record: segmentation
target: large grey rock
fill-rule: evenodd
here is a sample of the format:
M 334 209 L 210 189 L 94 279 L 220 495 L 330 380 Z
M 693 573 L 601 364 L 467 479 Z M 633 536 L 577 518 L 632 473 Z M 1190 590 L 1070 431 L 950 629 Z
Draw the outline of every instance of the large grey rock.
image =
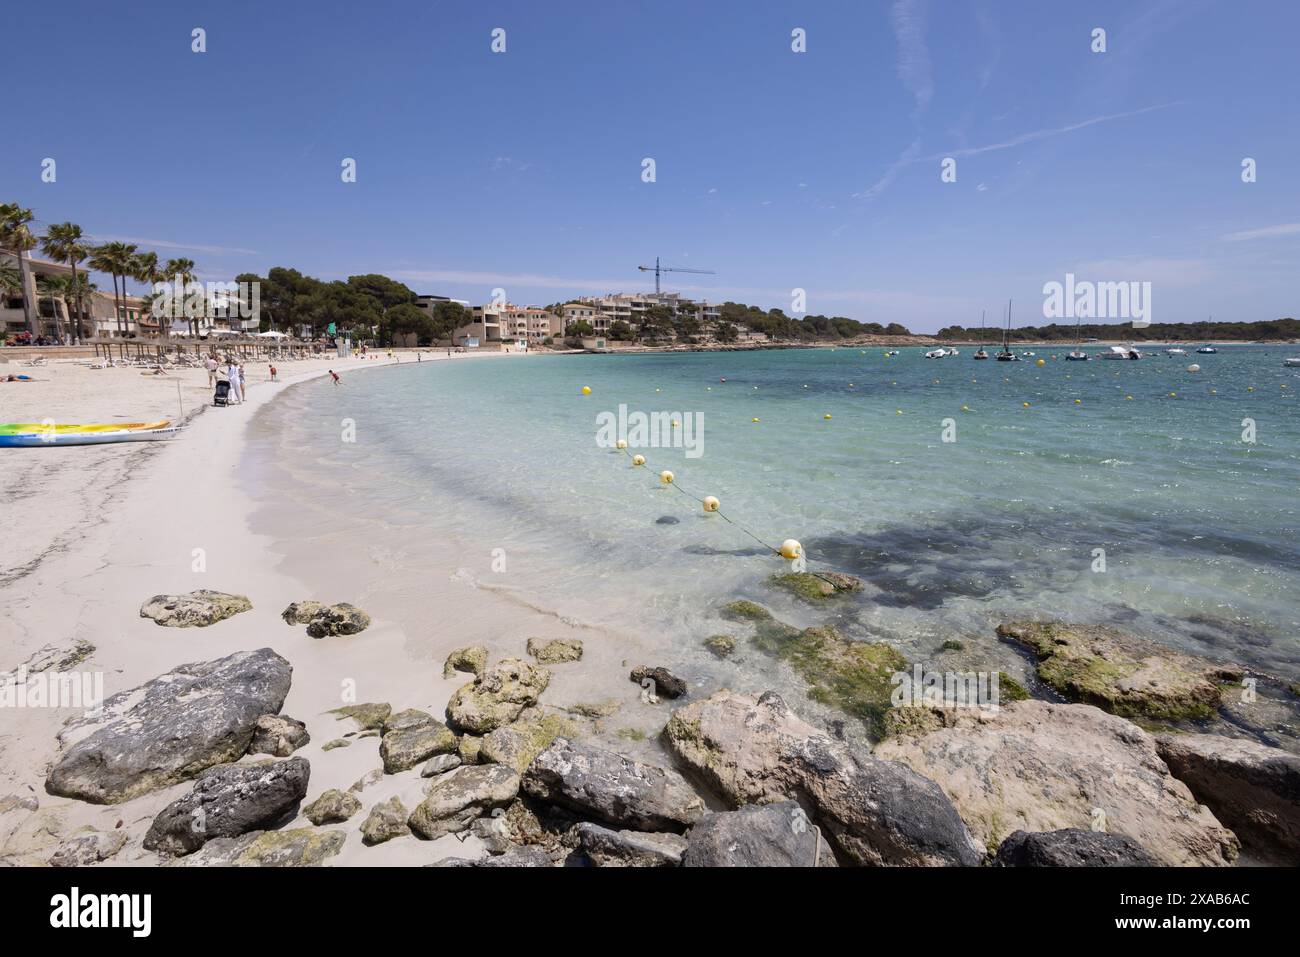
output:
M 949 726 L 914 736 L 887 739 L 876 747 L 876 755 L 904 762 L 943 788 L 975 835 L 991 851 L 1015 830 L 1046 832 L 1067 828 L 1098 829 L 1132 838 L 1165 864 L 1179 866 L 1221 866 L 1236 859 L 1238 840 L 1174 777 L 1157 753 L 1153 737 L 1129 721 L 1088 705 L 1026 700 L 1003 705 L 996 711 L 975 708 L 953 709 Z
M 1168 720 L 1209 718 L 1221 704 L 1223 683 L 1242 679 L 1241 667 L 1183 654 L 1152 641 L 1102 626 L 1032 621 L 1011 621 L 998 626 L 997 634 L 1028 646 L 1038 657 L 1038 677 L 1070 700 L 1094 705 L 1119 716 Z
M 474 682 L 463 686 L 454 693 L 446 708 L 449 724 L 455 729 L 481 735 L 515 721 L 526 707 L 536 704 L 538 697 L 549 683 L 550 673 L 547 669 L 518 659 L 505 659 L 488 669 Z
M 1005 839 L 999 848 L 994 861 L 994 866 L 1007 867 L 1111 867 L 1158 866 L 1158 862 L 1133 839 L 1120 835 L 1075 828 L 1069 828 L 1043 833 L 1016 831 Z
M 399 797 L 395 796 L 373 807 L 362 825 L 363 842 L 367 845 L 375 845 L 411 833 L 407 822 L 408 812 Z
M 411 814 L 408 823 L 413 831 L 429 840 L 468 829 L 474 820 L 495 808 L 507 806 L 519 792 L 520 778 L 514 771 L 503 765 L 462 766 L 434 779 L 426 791 L 426 797 Z
M 286 761 L 226 765 L 209 769 L 200 776 L 189 793 L 166 807 L 155 817 L 143 841 L 144 848 L 172 855 L 190 854 L 211 839 L 237 836 L 272 826 L 292 816 L 306 793 L 310 775 L 310 765 L 304 758 L 292 758 Z
M 314 801 L 303 809 L 304 816 L 313 824 L 318 826 L 330 823 L 338 823 L 348 820 L 361 809 L 361 802 L 354 794 L 336 789 L 328 789 Z
M 94 865 L 115 855 L 127 844 L 127 835 L 122 829 L 103 832 L 90 829 L 85 829 L 61 843 L 49 861 L 52 867 L 72 867 Z
M 251 743 L 259 716 L 279 712 L 290 686 L 292 669 L 286 660 L 268 648 L 235 653 L 219 660 L 185 664 L 136 688 L 110 696 L 99 713 L 72 720 L 58 737 L 64 747 L 44 785 L 49 793 L 99 803 L 115 803 L 189 779 L 210 766 L 239 759 Z
M 198 627 L 207 626 L 251 609 L 251 602 L 244 596 L 202 589 L 184 595 L 156 595 L 145 602 L 140 608 L 140 616 L 154 620 L 157 625 L 169 627 Z
M 458 754 L 440 754 L 429 759 L 421 770 L 421 778 L 428 778 L 443 774 L 461 765 L 462 761 Z
M 675 867 L 680 865 L 687 845 L 686 839 L 679 834 L 610 829 L 593 822 L 580 822 L 575 829 L 583 852 L 596 867 Z
M 867 756 L 855 757 L 840 743 L 800 720 L 777 694 L 769 692 L 758 698 L 725 690 L 676 711 L 664 731 L 671 751 L 733 806 L 793 800 L 808 810 L 811 821 L 820 825 L 824 835 L 847 860 L 866 865 L 975 865 L 984 856 L 952 804 L 936 784 L 904 765 Z
M 1253 854 L 1279 863 L 1300 864 L 1300 757 L 1256 742 L 1203 734 L 1166 734 L 1156 737 L 1156 748 L 1174 776 L 1189 788 L 1194 798 L 1209 807 L 1223 823 L 1229 826 Z
M 819 835 L 799 805 L 790 800 L 761 805 L 748 805 L 736 810 L 706 815 L 687 835 L 688 845 L 683 858 L 683 867 L 835 867 L 837 862 L 830 847 Z
M 404 713 L 406 718 L 383 736 L 380 747 L 380 754 L 386 773 L 392 774 L 408 769 L 433 756 L 455 752 L 458 746 L 458 736 L 439 721 L 422 712 Z M 415 716 L 422 716 L 424 720 L 420 720 Z
M 267 754 L 279 757 L 287 757 L 310 741 L 310 736 L 304 723 L 287 716 L 267 714 L 258 718 L 253 738 L 248 750 L 248 754 Z
M 523 789 L 533 797 L 569 808 L 622 828 L 647 831 L 680 831 L 698 819 L 703 812 L 703 803 L 679 773 L 673 770 L 641 763 L 585 743 L 559 738 L 536 757 L 525 771 Z
M 319 829 L 308 827 L 287 830 L 255 832 L 235 838 L 219 838 L 211 841 L 194 853 L 170 863 L 181 866 L 291 867 L 318 866 L 341 850 L 345 841 L 345 834 L 340 829 Z

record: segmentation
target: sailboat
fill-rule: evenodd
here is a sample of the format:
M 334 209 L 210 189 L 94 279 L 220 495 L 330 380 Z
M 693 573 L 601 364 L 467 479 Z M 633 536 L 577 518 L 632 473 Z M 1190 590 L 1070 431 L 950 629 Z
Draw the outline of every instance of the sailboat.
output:
M 1004 335 L 1004 341 L 1002 351 L 998 353 L 996 357 L 997 361 L 1021 361 L 1020 356 L 1016 354 L 1009 349 L 1009 338 L 1011 318 L 1011 309 L 1012 301 L 1009 299 L 1007 313 L 1007 326 Z
M 972 357 L 976 360 L 987 360 L 989 356 L 984 346 L 985 332 L 985 310 L 982 310 L 981 317 L 981 342 L 979 348 Z

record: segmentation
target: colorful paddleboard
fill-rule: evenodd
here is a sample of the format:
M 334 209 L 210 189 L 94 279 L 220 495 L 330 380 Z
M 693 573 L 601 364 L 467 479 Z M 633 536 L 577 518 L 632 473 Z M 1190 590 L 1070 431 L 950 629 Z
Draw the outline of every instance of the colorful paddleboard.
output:
M 180 431 L 180 427 L 171 427 L 168 420 L 150 423 L 75 424 L 57 424 L 23 423 L 0 424 L 0 447 L 37 447 L 49 445 L 81 445 L 154 440 L 167 438 Z

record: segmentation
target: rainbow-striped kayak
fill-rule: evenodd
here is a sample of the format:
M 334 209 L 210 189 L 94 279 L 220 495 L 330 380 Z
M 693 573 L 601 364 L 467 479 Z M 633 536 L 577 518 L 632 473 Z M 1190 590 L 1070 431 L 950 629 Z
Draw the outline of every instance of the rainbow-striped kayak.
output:
M 100 444 L 137 441 L 147 441 L 167 438 L 180 431 L 180 427 L 172 427 L 168 420 L 149 423 L 68 424 L 20 423 L 0 424 L 0 447 L 28 447 Z

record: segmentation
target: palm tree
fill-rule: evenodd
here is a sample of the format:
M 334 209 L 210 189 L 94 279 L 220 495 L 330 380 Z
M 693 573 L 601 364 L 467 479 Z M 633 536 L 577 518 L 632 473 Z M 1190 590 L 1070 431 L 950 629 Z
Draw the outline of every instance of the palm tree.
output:
M 60 302 L 66 312 L 68 299 L 71 292 L 77 287 L 68 277 L 58 276 L 40 276 L 37 280 L 38 299 L 49 299 L 59 341 L 62 342 L 63 332 L 63 326 L 60 310 Z
M 173 304 L 183 303 L 188 295 L 187 287 L 194 279 L 195 262 L 187 258 L 170 259 L 163 270 L 168 277 L 174 277 L 179 280 L 180 288 L 174 290 Z M 197 337 L 198 333 L 198 317 L 190 316 L 190 333 Z
M 80 296 L 81 284 L 78 280 L 77 265 L 90 255 L 90 248 L 84 241 L 81 227 L 71 222 L 51 225 L 41 242 L 43 252 L 54 260 L 68 264 L 72 270 L 72 283 L 69 289 L 75 297 L 75 311 L 76 317 L 74 339 L 79 343 L 81 336 L 81 318 L 83 314 L 83 304 Z M 62 339 L 62 328 L 58 331 Z
M 137 246 L 116 241 L 103 244 L 94 249 L 90 264 L 92 268 L 112 275 L 114 284 L 115 317 L 121 334 L 125 336 L 127 327 L 122 304 L 125 293 L 125 279 L 131 274 L 132 262 Z M 122 290 L 120 296 L 118 289 L 118 277 L 122 278 Z
M 29 224 L 34 220 L 33 210 L 12 203 L 0 205 L 0 247 L 12 253 L 18 261 L 24 315 L 29 333 L 33 336 L 37 335 L 35 314 L 29 293 L 31 286 L 30 268 L 25 253 L 36 246 L 38 240 L 32 235 Z
M 131 279 L 147 284 L 152 288 L 145 300 L 151 311 L 154 300 L 152 289 L 153 284 L 159 280 L 160 275 L 158 255 L 151 251 L 135 255 L 132 259 Z M 160 320 L 160 335 L 165 334 Z
M 78 341 L 82 340 L 86 337 L 85 322 L 85 308 L 84 303 L 93 301 L 93 295 L 97 288 L 95 284 L 89 280 L 89 274 L 84 272 L 75 277 L 64 277 L 67 288 L 65 301 L 76 301 L 78 309 L 75 321 L 75 334 Z

